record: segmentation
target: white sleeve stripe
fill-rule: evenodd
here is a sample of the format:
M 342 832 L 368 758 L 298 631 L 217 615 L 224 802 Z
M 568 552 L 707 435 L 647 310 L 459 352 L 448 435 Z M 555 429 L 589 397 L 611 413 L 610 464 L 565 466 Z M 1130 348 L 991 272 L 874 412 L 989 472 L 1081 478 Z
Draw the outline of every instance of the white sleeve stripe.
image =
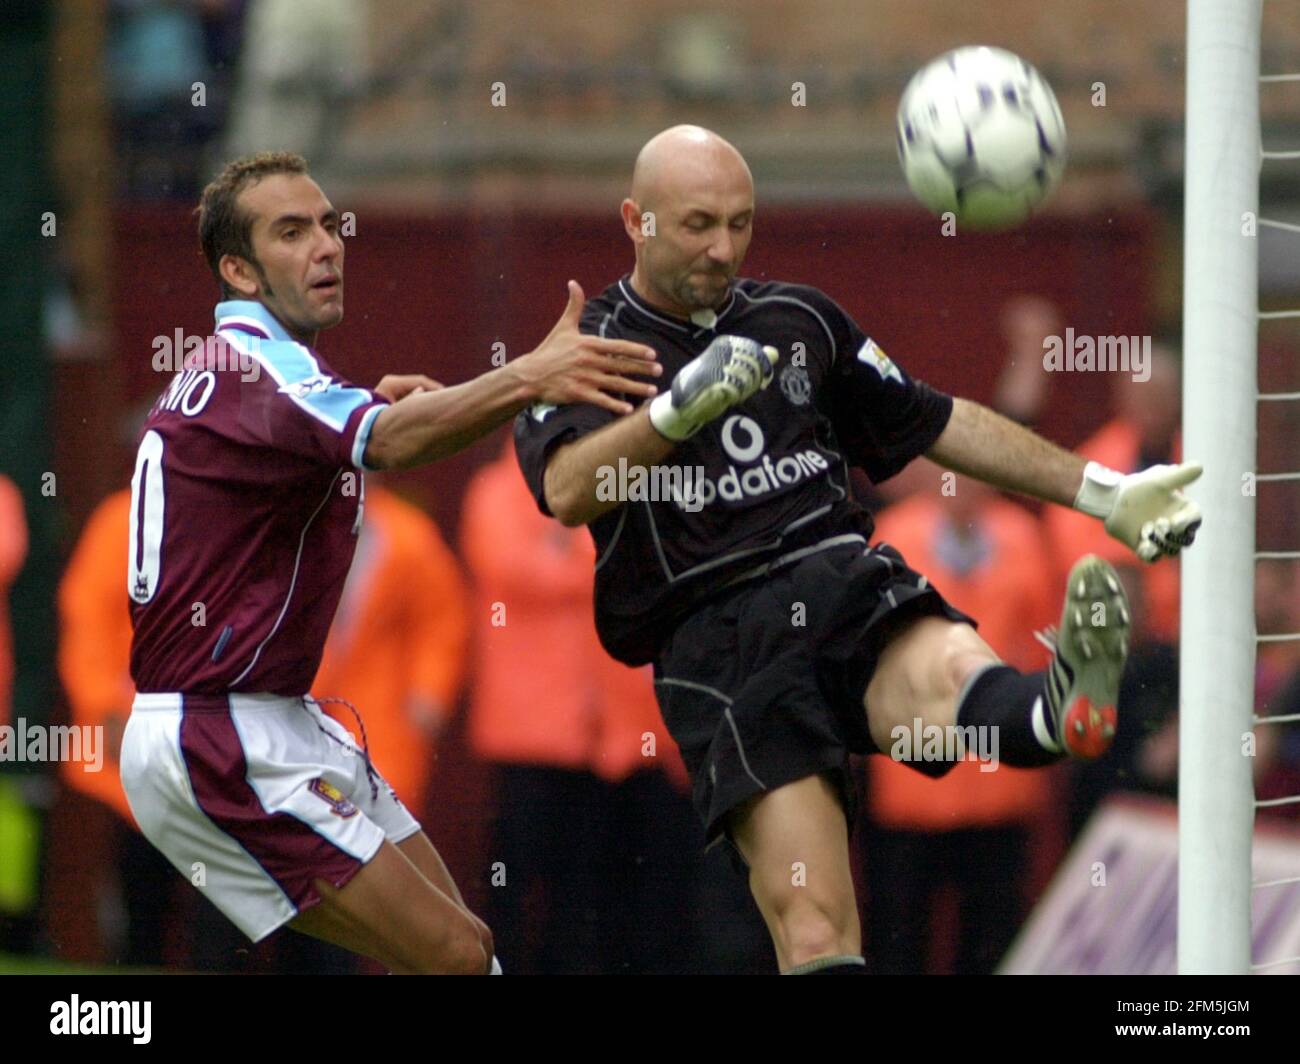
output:
M 364 456 L 374 422 L 385 406 L 377 405 L 364 414 L 358 426 L 354 440 L 351 456 L 353 466 L 359 469 L 373 471 L 373 467 L 365 465 Z

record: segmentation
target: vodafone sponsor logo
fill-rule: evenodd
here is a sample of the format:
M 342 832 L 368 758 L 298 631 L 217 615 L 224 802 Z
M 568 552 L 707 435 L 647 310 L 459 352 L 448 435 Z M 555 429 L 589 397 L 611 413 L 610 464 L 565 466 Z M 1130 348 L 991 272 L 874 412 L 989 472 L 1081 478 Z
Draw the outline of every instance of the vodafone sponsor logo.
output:
M 695 510 L 711 505 L 720 499 L 731 502 L 737 502 L 779 492 L 806 479 L 818 476 L 831 468 L 828 459 L 813 447 L 775 458 L 766 453 L 766 441 L 761 428 L 753 419 L 743 415 L 732 415 L 723 423 L 721 435 L 724 450 L 733 463 L 718 478 L 698 477 L 689 501 Z M 684 500 L 676 499 L 678 506 L 685 509 Z

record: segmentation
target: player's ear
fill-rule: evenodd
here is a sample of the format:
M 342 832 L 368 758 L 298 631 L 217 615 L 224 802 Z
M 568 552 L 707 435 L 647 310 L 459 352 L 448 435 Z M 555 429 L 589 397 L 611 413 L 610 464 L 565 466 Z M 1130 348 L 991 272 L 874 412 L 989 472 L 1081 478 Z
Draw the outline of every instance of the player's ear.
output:
M 219 271 L 224 282 L 233 290 L 245 298 L 252 298 L 258 292 L 258 280 L 255 272 L 247 261 L 238 255 L 225 254 L 219 262 Z
M 642 245 L 647 238 L 647 226 L 653 234 L 653 216 L 647 212 L 643 212 L 639 204 L 630 198 L 625 198 L 622 202 L 620 210 L 626 233 L 636 246 Z

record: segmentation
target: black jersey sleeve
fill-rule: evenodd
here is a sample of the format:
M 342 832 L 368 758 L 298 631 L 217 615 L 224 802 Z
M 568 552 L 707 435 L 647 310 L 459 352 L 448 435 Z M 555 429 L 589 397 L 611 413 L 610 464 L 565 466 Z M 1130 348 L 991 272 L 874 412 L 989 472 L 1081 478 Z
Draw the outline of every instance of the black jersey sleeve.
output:
M 615 419 L 615 413 L 590 404 L 571 404 L 558 407 L 539 403 L 527 408 L 515 417 L 514 432 L 517 458 L 526 481 L 542 513 L 553 516 L 546 503 L 544 489 L 545 469 L 554 450 L 563 444 L 576 440 Z
M 878 346 L 837 303 L 819 292 L 824 319 L 831 333 L 833 348 L 830 367 L 819 399 L 850 462 L 861 467 L 875 484 L 887 480 L 932 446 L 947 425 L 952 409 L 952 397 L 911 377 Z
M 558 406 L 544 403 L 536 403 L 517 414 L 514 425 L 514 437 L 517 459 L 529 488 L 542 513 L 553 516 L 546 503 L 544 488 L 545 471 L 551 455 L 559 446 L 577 439 L 616 419 L 618 414 L 593 404 L 581 403 Z M 580 321 L 580 333 L 598 335 L 605 314 L 589 301 Z

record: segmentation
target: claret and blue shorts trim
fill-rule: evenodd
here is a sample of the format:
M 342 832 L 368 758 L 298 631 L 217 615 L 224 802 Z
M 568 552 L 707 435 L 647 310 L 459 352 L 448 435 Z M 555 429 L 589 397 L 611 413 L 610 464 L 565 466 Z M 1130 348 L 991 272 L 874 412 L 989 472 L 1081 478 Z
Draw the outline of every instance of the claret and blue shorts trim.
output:
M 255 943 L 319 901 L 318 878 L 340 889 L 375 855 L 385 840 L 398 843 L 421 829 L 384 780 L 372 788 L 365 757 L 346 730 L 310 698 L 243 694 L 209 695 L 145 693 L 137 695 L 124 736 L 121 757 L 121 779 L 133 814 L 147 839 Z

